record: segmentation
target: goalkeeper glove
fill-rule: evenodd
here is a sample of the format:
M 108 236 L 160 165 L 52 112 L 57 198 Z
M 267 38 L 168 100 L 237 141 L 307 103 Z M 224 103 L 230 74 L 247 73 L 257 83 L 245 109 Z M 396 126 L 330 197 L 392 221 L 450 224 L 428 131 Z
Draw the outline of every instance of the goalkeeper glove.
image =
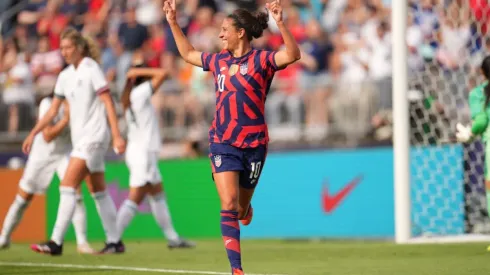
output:
M 471 126 L 465 126 L 460 123 L 457 123 L 456 128 L 456 138 L 458 142 L 465 143 L 470 141 L 473 139 L 473 135 L 472 131 Z

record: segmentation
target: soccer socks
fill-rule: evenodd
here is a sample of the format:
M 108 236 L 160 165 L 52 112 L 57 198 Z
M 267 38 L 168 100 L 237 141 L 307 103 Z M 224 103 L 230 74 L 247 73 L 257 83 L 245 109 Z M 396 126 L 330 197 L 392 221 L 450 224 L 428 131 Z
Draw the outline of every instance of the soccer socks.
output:
M 75 189 L 71 187 L 61 186 L 60 189 L 60 201 L 58 210 L 57 217 L 53 231 L 51 240 L 55 242 L 58 245 L 62 245 L 66 231 L 73 217 L 75 211 L 76 205 L 76 195 Z
M 9 209 L 5 218 L 2 230 L 0 236 L 2 239 L 0 242 L 8 242 L 13 231 L 20 221 L 27 207 L 29 202 L 27 201 L 19 195 L 17 195 Z
M 117 223 L 117 211 L 115 205 L 113 201 L 110 197 L 105 190 L 103 191 L 94 193 L 93 195 L 99 215 L 101 219 L 106 235 L 107 243 L 116 243 L 120 241 L 118 234 Z
M 121 238 L 125 230 L 135 215 L 137 211 L 138 205 L 134 202 L 128 199 L 124 201 L 117 214 L 117 224 L 118 234 L 119 238 Z
M 241 262 L 240 239 L 240 227 L 238 221 L 238 211 L 221 210 L 221 231 L 223 240 L 230 264 L 233 269 L 238 269 L 242 270 Z
M 76 202 L 74 214 L 72 219 L 72 223 L 74 227 L 75 231 L 76 239 L 78 245 L 88 244 L 87 235 L 87 222 L 86 211 L 82 196 L 78 194 L 76 196 Z
M 166 238 L 171 241 L 178 241 L 179 237 L 174 228 L 172 223 L 171 218 L 164 194 L 162 192 L 154 196 L 150 196 L 149 200 L 152 212 L 157 222 L 163 231 Z

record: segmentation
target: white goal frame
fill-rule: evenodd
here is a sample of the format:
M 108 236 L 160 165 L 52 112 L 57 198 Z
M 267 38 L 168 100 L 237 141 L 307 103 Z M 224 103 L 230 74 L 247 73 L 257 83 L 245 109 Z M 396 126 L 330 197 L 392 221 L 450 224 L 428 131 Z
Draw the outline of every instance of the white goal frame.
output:
M 410 170 L 410 136 L 408 92 L 408 81 L 407 46 L 406 42 L 407 24 L 408 5 L 407 0 L 394 0 L 392 3 L 392 27 L 393 87 L 392 91 L 393 95 L 393 138 L 394 168 L 395 232 L 395 242 L 399 244 L 422 243 L 444 243 L 467 242 L 490 242 L 490 235 L 471 234 L 442 236 L 426 236 L 414 238 L 411 233 L 412 226 L 411 217 L 411 193 L 410 185 L 411 181 Z

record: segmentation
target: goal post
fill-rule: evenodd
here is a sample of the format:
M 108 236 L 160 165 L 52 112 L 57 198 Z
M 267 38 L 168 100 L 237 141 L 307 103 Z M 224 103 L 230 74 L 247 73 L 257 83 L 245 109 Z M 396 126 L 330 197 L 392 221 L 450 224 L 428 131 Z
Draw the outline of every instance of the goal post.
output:
M 393 109 L 393 132 L 395 243 L 400 244 L 417 243 L 490 242 L 490 221 L 488 215 L 483 172 L 484 146 L 479 139 L 469 144 L 457 144 L 454 139 L 455 126 L 457 122 L 469 123 L 467 102 L 469 90 L 477 84 L 483 81 L 479 76 L 477 68 L 479 61 L 475 61 L 483 55 L 490 54 L 490 23 L 487 30 L 481 27 L 490 19 L 490 3 L 486 15 L 473 11 L 467 1 L 462 1 L 464 7 L 458 7 L 458 13 L 452 14 L 447 5 L 448 1 L 440 1 L 440 6 L 435 7 L 435 14 L 442 16 L 449 14 L 454 17 L 439 18 L 437 27 L 430 36 L 440 44 L 436 49 L 419 49 L 423 54 L 423 64 L 418 70 L 412 70 L 407 41 L 407 34 L 413 30 L 407 19 L 413 10 L 408 4 L 408 0 L 391 1 L 393 83 L 392 87 Z M 460 42 L 456 57 L 452 51 L 457 47 Z M 469 18 L 460 17 L 466 11 Z M 428 44 L 425 32 L 424 43 Z M 449 20 L 459 20 L 455 24 Z
M 407 14 L 407 0 L 397 0 L 392 2 L 392 37 L 393 87 L 392 91 L 393 95 L 393 140 L 394 166 L 395 230 L 395 241 L 398 243 L 406 243 L 410 240 L 411 220 L 410 208 L 411 203 L 410 196 L 410 161 L 409 118 L 408 99 L 407 92 L 408 88 L 407 73 L 407 56 L 406 35 L 407 26 L 406 22 Z

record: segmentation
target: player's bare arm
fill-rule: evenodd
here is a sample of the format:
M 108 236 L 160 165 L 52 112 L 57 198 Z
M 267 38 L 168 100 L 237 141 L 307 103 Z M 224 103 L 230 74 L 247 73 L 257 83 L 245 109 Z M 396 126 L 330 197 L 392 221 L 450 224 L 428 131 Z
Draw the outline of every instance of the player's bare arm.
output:
M 293 63 L 301 58 L 301 52 L 297 43 L 292 35 L 286 27 L 283 21 L 282 8 L 280 0 L 276 0 L 266 4 L 266 8 L 270 11 L 272 16 L 276 22 L 281 34 L 284 41 L 285 46 L 285 50 L 279 50 L 275 55 L 275 60 L 276 64 L 279 68 L 284 67 L 288 65 Z
M 157 68 L 132 68 L 128 71 L 127 75 L 127 79 L 134 79 L 138 77 L 150 77 L 151 79 L 151 84 L 154 92 L 158 89 L 168 75 L 167 71 L 165 69 Z
M 50 142 L 60 135 L 60 134 L 65 128 L 68 125 L 70 117 L 69 116 L 69 106 L 66 100 L 65 99 L 64 106 L 64 114 L 63 118 L 59 121 L 57 123 L 46 126 L 42 132 L 45 141 L 49 143 Z
M 117 154 L 121 154 L 124 153 L 126 147 L 126 143 L 121 134 L 119 129 L 116 112 L 112 98 L 109 92 L 106 92 L 99 95 L 99 97 L 104 104 L 107 112 L 107 115 L 110 126 L 113 139 L 113 147 Z
M 30 150 L 35 136 L 42 131 L 49 125 L 51 124 L 51 123 L 58 113 L 60 107 L 63 101 L 59 98 L 55 96 L 53 100 L 49 110 L 46 113 L 36 124 L 24 141 L 22 147 L 23 153 L 28 154 Z
M 165 0 L 163 10 L 165 12 L 167 21 L 171 29 L 173 35 L 180 54 L 185 61 L 196 66 L 202 67 L 201 55 L 202 53 L 194 49 L 194 48 L 189 41 L 178 24 L 176 20 L 176 0 Z

